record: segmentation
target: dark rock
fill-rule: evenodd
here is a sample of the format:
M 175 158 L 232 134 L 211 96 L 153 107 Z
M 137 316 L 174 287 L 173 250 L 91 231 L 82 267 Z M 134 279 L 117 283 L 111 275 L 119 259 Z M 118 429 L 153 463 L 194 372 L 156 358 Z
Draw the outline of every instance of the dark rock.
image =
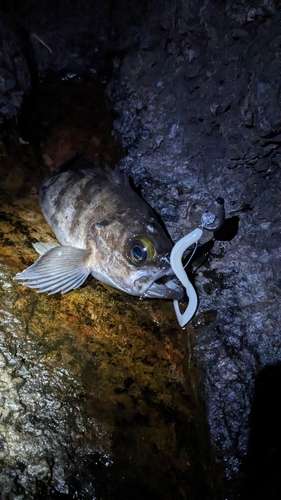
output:
M 223 257 L 217 261 L 211 257 L 209 276 L 200 271 L 196 281 L 201 302 L 198 314 L 198 330 L 195 343 L 195 356 L 205 373 L 205 390 L 211 432 L 217 451 L 226 467 L 228 477 L 239 476 L 239 469 L 247 450 L 249 418 L 255 376 L 265 363 L 280 357 L 280 321 L 277 303 L 271 303 L 280 279 L 276 273 L 276 255 L 274 250 L 279 244 L 280 220 L 277 209 L 280 192 L 280 175 L 272 164 L 276 161 L 280 167 L 280 83 L 277 74 L 280 40 L 280 13 L 272 3 L 266 7 L 228 3 L 226 7 L 217 2 L 210 2 L 201 8 L 199 16 L 201 24 L 179 36 L 173 25 L 175 18 L 165 23 L 165 30 L 170 34 L 165 67 L 166 73 L 162 70 L 161 80 L 167 96 L 150 96 L 154 108 L 138 117 L 140 127 L 146 128 L 150 122 L 154 125 L 145 143 L 139 141 L 136 129 L 134 149 L 130 149 L 130 162 L 124 161 L 124 166 L 141 182 L 144 171 L 150 171 L 152 178 L 148 186 L 143 184 L 143 192 L 163 217 L 176 240 L 193 227 L 198 217 L 192 215 L 192 208 L 195 204 L 203 210 L 206 198 L 222 195 L 226 200 L 227 212 L 240 218 L 238 235 L 224 248 Z M 125 56 L 123 68 L 119 66 L 113 97 L 114 102 L 125 80 L 131 100 L 134 94 L 143 100 L 146 91 L 135 82 Z M 127 133 L 123 118 L 132 108 L 124 102 L 117 107 L 120 115 L 114 127 L 124 142 Z M 146 55 L 137 50 L 129 56 L 133 70 L 147 74 Z M 172 123 L 184 124 L 184 134 L 173 137 L 174 149 L 169 146 L 166 122 L 172 119 Z M 188 195 L 179 195 L 177 206 L 163 203 L 167 188 L 170 194 L 185 183 Z M 161 126 L 162 148 L 156 157 L 150 156 L 150 148 Z M 204 316 L 215 310 L 219 313 L 210 326 L 204 327 Z M 272 224 L 279 229 L 273 233 Z M 186 16 L 191 15 L 186 5 Z M 268 321 L 271 313 L 274 321 Z
M 0 115 L 7 117 L 18 115 L 22 105 L 24 95 L 27 94 L 31 86 L 31 74 L 26 55 L 26 51 L 28 50 L 27 35 L 22 27 L 13 21 L 11 17 L 7 14 L 0 14 Z
M 194 335 L 194 359 L 200 369 L 212 443 L 227 479 L 240 481 L 249 441 L 249 429 L 252 424 L 256 442 L 250 450 L 258 449 L 258 426 L 250 418 L 256 376 L 263 373 L 266 365 L 273 365 L 280 360 L 280 313 L 278 305 L 280 290 L 280 245 L 281 221 L 278 209 L 280 202 L 281 127 L 280 74 L 281 12 L 278 2 L 258 0 L 254 2 L 226 1 L 166 1 L 158 4 L 153 2 L 96 2 L 94 10 L 90 1 L 84 1 L 82 11 L 78 1 L 73 4 L 74 13 L 61 1 L 53 3 L 51 12 L 47 2 L 28 2 L 24 7 L 16 2 L 6 2 L 24 28 L 30 42 L 28 50 L 10 22 L 2 28 L 6 48 L 0 68 L 2 113 L 12 117 L 20 108 L 23 96 L 30 88 L 30 69 L 27 54 L 33 51 L 40 76 L 49 71 L 63 71 L 66 78 L 85 71 L 94 73 L 104 80 L 107 76 L 107 94 L 112 101 L 115 112 L 114 132 L 127 154 L 121 162 L 121 168 L 133 177 L 135 184 L 140 185 L 144 196 L 161 215 L 175 241 L 199 224 L 201 214 L 214 198 L 221 195 L 225 199 L 227 218 L 239 220 L 230 236 L 213 241 L 208 248 L 209 260 L 202 263 L 195 276 L 200 302 L 198 313 L 189 327 Z M 267 440 L 261 460 L 266 471 L 278 469 L 279 449 L 272 436 Z M 270 498 L 281 497 L 275 473 L 267 473 L 262 496 Z M 249 492 L 255 480 L 253 471 L 262 471 L 255 462 L 249 464 Z M 239 490 L 226 489 L 225 498 L 239 497 Z M 119 378 L 115 394 L 122 394 L 125 389 Z M 278 384 L 274 382 L 272 400 L 279 395 Z M 273 382 L 278 376 L 278 371 L 272 370 Z M 192 375 L 192 370 L 185 368 L 187 378 Z M 143 415 L 135 418 L 144 425 Z M 260 413 L 261 403 L 252 411 Z M 148 487 L 144 495 L 153 494 Z M 121 447 L 122 432 L 117 443 Z M 270 496 L 271 483 L 275 493 Z

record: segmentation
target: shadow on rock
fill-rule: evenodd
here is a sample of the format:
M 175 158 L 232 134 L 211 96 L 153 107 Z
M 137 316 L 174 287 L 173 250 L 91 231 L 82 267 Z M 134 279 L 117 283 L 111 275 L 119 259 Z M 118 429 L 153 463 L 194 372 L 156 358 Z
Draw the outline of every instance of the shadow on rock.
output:
M 281 466 L 281 409 L 280 405 L 281 393 L 281 361 L 273 365 L 265 367 L 257 376 L 255 384 L 255 390 L 250 423 L 250 428 L 249 449 L 246 461 L 246 477 L 242 496 L 242 500 L 264 500 L 265 498 L 269 500 L 279 500 L 281 497 L 281 478 L 280 474 Z
M 234 216 L 226 219 L 224 225 L 218 230 L 214 232 L 214 236 L 215 240 L 222 241 L 230 241 L 235 238 L 238 232 L 239 226 L 239 218 L 238 216 Z

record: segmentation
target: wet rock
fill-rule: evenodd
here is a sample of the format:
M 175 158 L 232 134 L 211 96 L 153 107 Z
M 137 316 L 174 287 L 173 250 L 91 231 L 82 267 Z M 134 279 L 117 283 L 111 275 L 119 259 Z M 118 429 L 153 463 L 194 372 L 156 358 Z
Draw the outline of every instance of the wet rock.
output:
M 200 9 L 193 3 L 193 9 L 178 2 L 185 13 L 182 17 L 190 20 L 190 30 L 180 32 L 178 18 L 172 16 L 165 26 L 158 48 L 147 54 L 139 48 L 127 55 L 118 69 L 115 82 L 108 89 L 119 115 L 115 123 L 116 132 L 129 150 L 129 156 L 123 160 L 123 168 L 131 173 L 141 185 L 145 196 L 161 214 L 174 238 L 179 238 L 198 224 L 198 214 L 218 195 L 225 197 L 228 216 L 239 217 L 239 229 L 228 242 L 217 241 L 211 251 L 207 274 L 203 267 L 197 271 L 196 283 L 201 304 L 193 323 L 196 329 L 195 356 L 205 374 L 205 389 L 211 433 L 217 452 L 225 466 L 229 478 L 238 477 L 242 459 L 247 452 L 250 410 L 255 377 L 265 364 L 275 363 L 280 357 L 280 315 L 277 302 L 279 274 L 275 277 L 279 261 L 280 243 L 274 228 L 280 228 L 280 218 L 276 210 L 280 193 L 280 84 L 277 76 L 280 38 L 280 10 L 276 11 L 273 2 L 265 7 L 261 3 L 255 6 L 229 3 L 225 6 L 211 1 Z M 135 75 L 150 79 L 149 87 L 140 84 Z M 134 102 L 147 103 L 139 114 Z M 219 248 L 223 248 L 222 257 L 218 258 Z M 134 126 L 129 130 L 128 116 Z M 149 62 L 154 60 L 152 73 Z M 161 140 L 159 147 L 156 139 L 160 136 Z M 197 8 L 198 19 L 193 16 Z
M 24 96 L 30 90 L 31 84 L 31 74 L 29 65 L 30 59 L 28 52 L 28 38 L 26 32 L 20 24 L 15 23 L 9 15 L 1 13 L 0 16 L 0 71 L 0 115 L 7 117 L 16 116 L 19 112 L 22 105 Z
M 115 134 L 127 153 L 120 165 L 142 189 L 144 197 L 158 210 L 175 241 L 199 224 L 201 213 L 218 194 L 225 198 L 228 224 L 211 242 L 207 235 L 203 244 L 208 243 L 208 262 L 201 260 L 195 278 L 201 304 L 192 325 L 194 329 L 194 357 L 201 370 L 212 442 L 228 478 L 240 478 L 241 467 L 248 448 L 250 417 L 255 378 L 268 364 L 273 366 L 280 358 L 280 315 L 277 301 L 280 290 L 280 220 L 278 212 L 280 193 L 280 138 L 281 134 L 280 83 L 280 8 L 275 1 L 235 2 L 161 2 L 161 8 L 153 3 L 135 3 L 134 7 L 113 1 L 102 22 L 102 6 L 94 19 L 90 12 L 90 3 L 85 2 L 85 13 L 73 22 L 73 15 L 66 13 L 61 1 L 54 9 L 55 17 L 44 6 L 43 15 L 35 7 L 17 7 L 31 40 L 41 74 L 49 69 L 77 72 L 84 68 L 105 75 L 104 63 L 97 59 L 109 54 L 113 56 L 113 77 L 107 81 L 107 92 L 117 114 L 114 125 Z M 116 385 L 119 395 L 128 386 L 134 386 L 131 373 Z M 2 229 L 7 242 L 13 233 L 12 222 L 8 219 Z M 4 74 L 7 87 L 12 87 L 16 79 L 14 70 Z M 3 106 L 10 105 L 10 90 L 2 94 Z M 269 444 L 263 448 L 264 456 L 272 452 Z M 61 20 L 57 15 L 61 8 L 64 14 Z M 186 369 L 184 374 L 189 378 L 191 371 Z M 135 419 L 143 422 L 143 413 Z M 10 185 L 11 178 L 6 177 L 6 185 Z M 122 432 L 117 445 L 122 445 Z M 275 458 L 280 449 L 276 444 Z M 14 93 L 15 102 L 21 97 Z M 224 495 L 230 498 L 231 490 Z
M 1 193 L 0 252 L 1 275 L 0 348 L 0 489 L 3 500 L 23 496 L 30 499 L 70 498 L 99 499 L 163 498 L 167 496 L 172 499 L 212 497 L 216 480 L 215 468 L 210 450 L 206 423 L 195 374 L 187 383 L 184 371 L 191 373 L 191 364 L 188 360 L 185 337 L 177 324 L 171 303 L 137 299 L 103 287 L 93 279 L 82 288 L 68 294 L 48 296 L 27 288 L 11 280 L 15 273 L 33 262 L 36 255 L 31 245 L 32 241 L 49 241 L 55 238 L 42 216 L 36 194 L 36 188 L 46 169 L 33 146 L 20 142 L 14 129 L 14 148 L 2 145 L 1 171 L 2 187 Z M 57 150 L 61 138 L 60 129 L 69 130 L 68 102 L 73 91 L 78 95 L 76 82 L 58 82 L 57 91 L 64 87 L 64 95 L 54 113 L 50 108 L 48 84 L 45 96 L 45 114 L 42 102 L 37 117 L 48 119 L 49 136 L 45 137 L 50 158 L 62 159 Z M 96 121 L 88 111 L 87 82 L 84 87 L 84 121 L 82 127 L 77 114 L 77 123 L 71 118 L 76 141 L 70 143 L 75 148 L 90 135 L 105 128 L 106 105 L 102 112 L 98 101 Z M 88 155 L 101 161 L 103 144 L 93 141 Z M 111 141 L 104 133 L 103 141 L 108 155 Z M 91 94 L 99 90 L 93 85 Z M 61 129 L 56 128 L 55 115 Z M 120 154 L 117 146 L 115 156 Z
M 83 7 L 79 1 L 73 2 L 71 8 L 63 1 L 57 1 L 50 6 L 47 2 L 43 2 L 39 8 L 34 8 L 33 3 L 20 4 L 13 11 L 14 15 L 20 19 L 23 26 L 28 34 L 38 72 L 41 77 L 50 71 L 61 72 L 70 78 L 78 74 L 89 72 L 93 74 L 105 72 L 107 68 L 106 51 L 105 44 L 107 37 L 107 19 L 109 7 L 105 2 L 99 2 L 94 6 L 89 2 L 84 2 Z

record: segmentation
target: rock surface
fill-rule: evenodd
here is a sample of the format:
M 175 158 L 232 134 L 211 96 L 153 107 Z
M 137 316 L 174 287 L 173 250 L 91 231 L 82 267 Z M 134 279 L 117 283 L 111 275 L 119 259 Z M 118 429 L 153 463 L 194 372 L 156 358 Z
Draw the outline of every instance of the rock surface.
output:
M 228 480 L 240 479 L 246 471 L 245 498 L 279 498 L 281 489 L 274 471 L 280 463 L 279 425 L 273 413 L 275 399 L 281 391 L 278 364 L 281 359 L 280 313 L 278 302 L 280 291 L 280 183 L 281 92 L 280 83 L 281 10 L 278 2 L 270 1 L 185 2 L 179 0 L 172 2 L 123 2 L 99 3 L 95 17 L 89 2 L 85 2 L 81 24 L 78 20 L 79 5 L 75 4 L 75 15 L 65 12 L 64 2 L 58 2 L 53 12 L 37 7 L 13 6 L 15 14 L 32 40 L 32 59 L 37 72 L 42 77 L 49 69 L 69 74 L 85 71 L 95 73 L 107 81 L 107 93 L 117 114 L 114 124 L 115 135 L 127 152 L 120 165 L 141 187 L 144 196 L 160 214 L 175 241 L 198 225 L 203 210 L 216 196 L 224 196 L 228 219 L 225 228 L 212 239 L 210 234 L 205 236 L 201 253 L 209 253 L 205 263 L 198 253 L 193 266 L 200 302 L 199 309 L 193 321 L 193 357 L 201 372 L 211 437 L 217 459 L 222 465 Z M 26 92 L 30 81 L 28 76 L 21 85 L 14 83 L 8 88 L 9 79 L 4 71 L 5 91 L 0 89 L 8 104 L 8 113 L 13 114 L 12 94 L 19 88 Z M 263 435 L 261 409 L 263 401 L 268 408 L 265 425 L 273 430 Z M 18 183 L 22 186 L 22 165 L 16 168 Z M 51 52 L 31 34 L 35 34 L 51 48 Z M 242 468 L 248 451 L 246 470 Z M 112 62 L 113 73 L 107 73 Z M 63 22 L 58 24 L 58 12 Z M 13 82 L 17 82 L 14 69 Z
M 153 300 L 139 300 L 112 289 L 106 289 L 93 280 L 80 289 L 64 295 L 40 294 L 11 280 L 16 273 L 36 260 L 36 254 L 31 245 L 35 241 L 54 241 L 54 235 L 42 217 L 37 197 L 37 185 L 47 171 L 41 158 L 38 162 L 38 150 L 19 138 L 15 129 L 1 149 L 1 180 L 0 263 L 1 267 L 0 354 L 0 485 L 1 499 L 37 499 L 66 498 L 119 500 L 167 498 L 176 500 L 189 497 L 199 499 L 214 492 L 215 471 L 209 444 L 207 427 L 194 369 L 186 351 L 186 337 L 177 325 L 172 304 Z M 48 164 L 52 169 L 87 143 L 87 154 L 96 164 L 115 163 L 121 152 L 106 132 L 110 121 L 108 106 L 101 104 L 102 89 L 94 82 L 81 83 L 80 79 L 46 84 L 35 101 L 36 113 L 29 115 L 34 136 L 39 138 L 39 128 L 34 133 L 36 120 L 44 119 L 42 148 Z M 75 117 L 69 104 L 74 93 L 81 106 Z M 186 381 L 186 372 L 195 374 Z M 55 89 L 58 100 L 52 98 Z
M 1 14 L 0 21 L 0 116 L 9 118 L 18 114 L 21 108 L 23 101 L 23 97 L 27 94 L 31 86 L 30 54 L 28 44 L 28 36 L 24 29 L 20 24 L 15 22 L 9 14 Z
M 177 2 L 163 5 L 157 16 L 151 3 L 144 18 L 145 34 L 140 39 L 137 49 L 131 48 L 126 57 L 119 61 L 115 81 L 109 85 L 109 93 L 118 112 L 114 130 L 129 152 L 122 165 L 141 183 L 144 194 L 163 217 L 175 241 L 196 226 L 204 209 L 218 195 L 225 199 L 228 218 L 224 230 L 217 233 L 209 249 L 209 259 L 195 274 L 201 304 L 193 323 L 195 328 L 194 355 L 205 373 L 205 392 L 211 436 L 228 477 L 238 477 L 248 448 L 249 422 L 255 377 L 265 366 L 277 363 L 281 357 L 280 312 L 278 301 L 280 294 L 280 217 L 279 212 L 281 180 L 280 163 L 281 102 L 280 97 L 280 8 L 273 3 L 222 3 L 214 1 L 203 4 Z M 264 455 L 274 446 L 271 442 L 265 445 Z

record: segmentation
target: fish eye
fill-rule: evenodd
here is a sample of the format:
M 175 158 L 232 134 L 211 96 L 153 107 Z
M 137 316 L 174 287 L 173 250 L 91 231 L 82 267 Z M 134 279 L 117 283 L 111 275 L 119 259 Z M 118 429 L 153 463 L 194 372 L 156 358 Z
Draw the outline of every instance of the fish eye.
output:
M 133 264 L 140 265 L 145 264 L 147 261 L 152 259 L 155 253 L 155 248 L 153 242 L 149 239 L 145 237 L 140 237 L 134 240 L 130 243 L 129 250 L 129 258 Z

